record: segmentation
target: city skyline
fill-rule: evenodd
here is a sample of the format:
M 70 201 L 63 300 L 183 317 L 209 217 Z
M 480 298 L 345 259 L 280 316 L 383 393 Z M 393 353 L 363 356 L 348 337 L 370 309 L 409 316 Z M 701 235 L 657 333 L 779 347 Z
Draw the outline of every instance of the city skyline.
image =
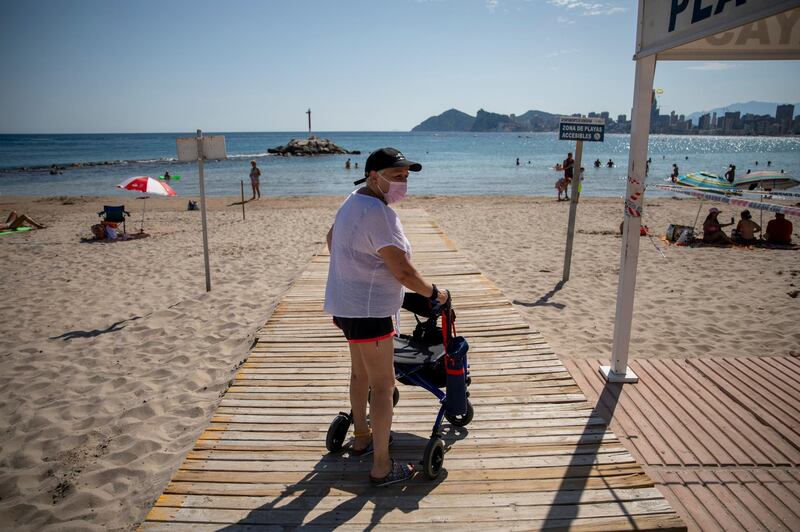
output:
M 0 101 L 1 133 L 132 132 L 189 131 L 199 127 L 211 131 L 303 131 L 308 107 L 315 111 L 315 128 L 324 131 L 406 130 L 442 109 L 489 109 L 508 114 L 517 110 L 538 109 L 567 114 L 603 109 L 612 115 L 629 114 L 632 103 L 636 6 L 634 2 L 579 2 L 571 0 L 407 0 L 379 3 L 357 0 L 335 3 L 265 3 L 252 0 L 236 0 L 222 5 L 208 1 L 128 2 L 33 0 L 0 4 L 0 66 L 4 73 L 4 95 Z M 729 102 L 756 100 L 800 103 L 799 62 L 754 61 L 710 62 L 662 62 L 656 69 L 655 86 L 663 90 L 660 99 L 664 108 L 698 111 Z

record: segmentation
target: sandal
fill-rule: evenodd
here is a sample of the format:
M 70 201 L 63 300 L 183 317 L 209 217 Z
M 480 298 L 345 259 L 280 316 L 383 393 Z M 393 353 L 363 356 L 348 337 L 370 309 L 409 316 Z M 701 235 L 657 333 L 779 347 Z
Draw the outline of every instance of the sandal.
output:
M 358 457 L 365 456 L 372 454 L 374 450 L 373 440 L 371 439 L 367 446 L 363 449 L 355 449 L 351 447 L 349 454 L 350 456 L 354 456 Z M 393 438 L 390 433 L 389 444 L 390 448 L 393 443 Z
M 403 482 L 410 479 L 414 473 L 414 468 L 412 464 L 401 464 L 393 459 L 391 461 L 391 468 L 389 472 L 385 477 L 377 478 L 370 475 L 370 482 L 372 486 L 381 487 Z

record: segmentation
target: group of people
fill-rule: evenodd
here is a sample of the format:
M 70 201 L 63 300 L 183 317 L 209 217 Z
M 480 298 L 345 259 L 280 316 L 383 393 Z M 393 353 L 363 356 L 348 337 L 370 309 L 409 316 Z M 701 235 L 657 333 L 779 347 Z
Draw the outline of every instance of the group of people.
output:
M 730 223 L 724 224 L 719 221 L 718 217 L 721 211 L 712 206 L 703 224 L 703 241 L 709 243 L 751 245 L 756 243 L 760 240 L 756 237 L 756 233 L 762 233 L 762 228 L 753 220 L 749 209 L 741 212 L 741 219 L 729 237 L 722 229 L 735 223 L 735 219 L 731 216 Z M 784 213 L 775 213 L 774 219 L 769 221 L 762 236 L 763 240 L 770 244 L 787 245 L 791 244 L 791 238 L 793 230 L 793 223 L 786 219 Z
M 606 164 L 607 169 L 608 168 L 612 168 L 616 165 L 615 164 L 612 159 L 609 159 Z M 600 168 L 602 164 L 599 158 L 593 162 L 595 168 Z

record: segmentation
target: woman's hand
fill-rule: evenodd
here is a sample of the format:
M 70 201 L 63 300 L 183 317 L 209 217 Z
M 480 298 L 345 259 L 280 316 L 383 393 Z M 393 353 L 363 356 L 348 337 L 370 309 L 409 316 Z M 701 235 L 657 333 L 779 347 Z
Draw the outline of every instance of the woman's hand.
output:
M 446 303 L 450 297 L 450 295 L 449 290 L 445 289 L 440 289 L 437 298 L 437 302 L 440 306 Z

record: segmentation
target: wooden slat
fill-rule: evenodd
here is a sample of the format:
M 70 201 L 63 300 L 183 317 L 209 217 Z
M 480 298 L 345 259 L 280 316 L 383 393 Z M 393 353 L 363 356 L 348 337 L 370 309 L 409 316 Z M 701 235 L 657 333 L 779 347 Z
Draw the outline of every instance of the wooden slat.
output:
M 620 437 L 620 442 L 647 465 L 647 471 L 691 530 L 800 530 L 800 444 L 796 419 L 800 402 L 797 382 L 791 381 L 800 366 L 795 358 L 764 357 L 759 358 L 642 360 L 630 361 L 631 368 L 640 376 L 640 383 L 622 386 L 617 396 L 611 426 Z M 566 365 L 586 394 L 597 396 L 604 385 L 597 369 L 600 361 L 570 361 Z M 650 406 L 649 414 L 656 417 L 645 422 L 638 418 L 642 402 Z M 664 456 L 681 458 L 679 462 L 672 462 Z M 657 428 L 669 424 L 669 432 Z
M 460 255 L 452 242 L 420 210 L 403 214 L 416 265 L 425 276 L 453 290 L 459 330 L 470 341 L 471 399 L 477 413 L 468 428 L 443 427 L 448 447 L 443 472 L 435 482 L 420 475 L 398 488 L 374 489 L 366 481 L 371 459 L 326 454 L 324 441 L 329 422 L 341 410 L 348 409 L 349 353 L 339 331 L 321 310 L 329 256 L 326 249 L 316 255 L 280 301 L 208 425 L 141 526 L 142 530 L 281 529 L 302 526 L 307 529 L 424 528 L 467 526 L 490 530 L 523 530 L 553 528 L 580 530 L 685 529 L 682 521 L 590 403 L 540 333 L 532 329 L 496 287 Z M 401 397 L 393 419 L 393 457 L 413 463 L 420 460 L 438 409 L 437 400 L 423 389 L 398 385 Z M 409 329 L 415 320 L 403 311 L 402 328 Z

